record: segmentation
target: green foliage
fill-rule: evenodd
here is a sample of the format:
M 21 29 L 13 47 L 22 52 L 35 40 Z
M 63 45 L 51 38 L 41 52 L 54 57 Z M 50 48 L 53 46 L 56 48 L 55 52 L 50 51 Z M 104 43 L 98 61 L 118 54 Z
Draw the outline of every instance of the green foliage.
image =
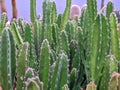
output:
M 82 90 L 113 90 L 120 89 L 120 74 L 118 73 L 120 65 L 119 66 L 120 54 L 118 31 L 117 27 L 118 25 L 116 16 L 114 12 L 113 2 L 109 1 L 107 5 L 106 13 L 105 15 L 101 12 L 97 12 L 97 0 L 87 0 L 87 5 L 81 9 L 81 17 L 79 18 L 76 17 L 74 20 L 69 20 L 70 9 L 72 0 L 66 0 L 66 7 L 64 13 L 58 15 L 55 2 L 50 0 L 43 0 L 43 12 L 42 19 L 37 18 L 36 9 L 36 0 L 30 0 L 30 14 L 31 22 L 30 24 L 23 19 L 14 20 L 10 23 L 6 21 L 6 15 L 4 12 L 2 15 L 0 25 L 0 85 L 3 90 L 16 90 L 12 88 L 14 87 L 18 90 Z

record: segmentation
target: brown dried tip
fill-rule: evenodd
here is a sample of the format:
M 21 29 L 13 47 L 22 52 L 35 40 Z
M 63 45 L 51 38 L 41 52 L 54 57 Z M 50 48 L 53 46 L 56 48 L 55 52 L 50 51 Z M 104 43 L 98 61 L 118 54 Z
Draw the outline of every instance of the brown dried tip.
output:
M 81 14 L 81 10 L 79 6 L 77 5 L 72 5 L 70 12 L 70 19 L 72 20 L 76 18 L 74 17 L 76 17 L 80 18 Z

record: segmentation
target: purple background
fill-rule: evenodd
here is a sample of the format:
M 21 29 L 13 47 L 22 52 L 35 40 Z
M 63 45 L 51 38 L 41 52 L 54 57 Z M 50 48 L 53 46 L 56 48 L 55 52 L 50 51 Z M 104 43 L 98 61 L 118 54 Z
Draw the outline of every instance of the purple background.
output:
M 18 13 L 18 17 L 24 18 L 25 20 L 29 21 L 30 19 L 30 0 L 16 0 L 17 2 Z M 63 12 L 65 8 L 66 0 L 53 0 L 56 2 L 57 6 L 57 12 L 59 13 L 63 13 Z M 11 8 L 12 10 L 11 5 L 11 0 L 5 0 L 6 2 L 7 9 L 8 13 L 8 16 L 9 20 L 10 20 L 12 16 L 12 13 Z M 37 2 L 37 14 L 42 14 L 42 1 L 44 0 L 36 0 Z M 76 4 L 80 6 L 81 7 L 85 4 L 87 0 L 72 0 L 72 4 Z M 120 9 L 120 0 L 112 0 L 114 4 L 115 9 Z M 98 11 L 100 9 L 101 1 L 102 0 L 98 0 Z M 105 0 L 105 5 L 106 3 L 110 0 Z

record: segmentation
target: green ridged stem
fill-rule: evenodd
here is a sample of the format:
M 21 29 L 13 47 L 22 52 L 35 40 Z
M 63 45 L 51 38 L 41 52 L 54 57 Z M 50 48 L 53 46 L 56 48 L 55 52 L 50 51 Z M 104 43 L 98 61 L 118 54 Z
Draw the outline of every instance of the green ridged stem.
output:
M 51 86 L 50 90 L 55 90 L 56 80 L 57 77 L 58 79 L 57 75 L 59 63 L 58 59 L 58 57 L 56 62 L 54 62 L 54 68 L 55 66 L 53 73 L 51 81 Z
M 88 36 L 87 43 L 88 41 L 86 48 L 87 46 L 86 50 L 87 48 L 87 60 L 89 60 L 90 50 L 90 46 L 89 48 L 91 41 L 91 37 L 92 29 L 94 22 L 95 19 L 97 15 L 97 5 L 96 0 L 87 0 L 87 4 L 88 18 L 89 16 L 88 21 L 89 21 L 88 26 L 89 29 L 88 30 L 87 28 L 88 32 L 87 38 Z
M 30 16 L 31 22 L 35 22 L 34 21 L 36 18 L 36 0 L 30 0 Z
M 1 56 L 0 61 L 1 65 L 0 63 L 0 76 L 1 82 L 0 80 L 1 85 L 4 90 L 13 90 L 13 87 L 12 89 L 14 82 L 15 75 L 16 65 L 16 53 L 15 55 L 16 51 L 15 48 L 15 44 L 11 31 L 10 32 L 9 28 L 6 27 L 3 31 L 2 36 L 1 46 L 0 55 Z
M 74 87 L 77 75 L 77 69 L 75 68 L 73 68 L 70 73 L 70 89 L 74 89 L 72 88 Z
M 56 5 L 55 2 L 52 2 L 52 20 L 51 18 L 52 22 L 52 23 L 56 23 L 57 13 Z
M 119 50 L 119 42 L 118 38 L 119 40 L 118 33 L 117 22 L 117 18 L 115 14 L 116 13 L 111 13 L 109 20 L 110 22 L 109 21 L 110 25 L 110 33 L 111 47 L 111 53 L 115 56 L 118 61 L 120 60 L 120 56 L 118 55 L 120 55 Z
M 60 33 L 59 39 L 60 41 L 60 45 L 59 43 L 60 47 L 59 45 L 61 51 L 62 50 L 67 54 L 68 58 L 70 55 L 69 51 L 70 51 L 69 47 L 68 38 L 67 34 L 65 30 L 62 30 Z
M 43 3 L 43 12 L 42 25 L 42 31 L 43 39 L 48 39 L 48 40 L 51 46 L 52 38 L 52 28 L 51 23 L 52 25 L 52 19 L 51 21 L 52 17 L 51 19 L 52 15 L 52 8 L 51 10 L 52 6 L 52 2 L 49 1 L 51 0 L 44 0 Z
M 49 90 L 62 90 L 62 88 L 67 82 L 68 84 L 68 57 L 62 52 L 63 53 L 59 54 L 58 58 L 55 64 L 55 68 L 52 76 L 51 85 L 51 89 Z
M 95 33 L 91 35 L 94 35 L 94 36 L 92 36 L 93 39 L 92 39 L 93 41 L 91 42 L 91 47 L 94 47 L 94 48 L 91 48 L 91 54 L 90 54 L 90 66 L 91 66 L 90 71 L 91 72 L 91 79 L 92 81 L 95 81 L 95 72 L 96 72 L 96 68 L 98 68 L 96 67 L 97 65 L 96 65 L 96 59 L 97 59 L 98 51 L 99 50 L 99 47 L 100 45 L 99 45 L 99 41 L 100 41 L 99 39 L 100 39 L 99 36 L 100 35 L 99 26 L 100 25 L 100 22 L 99 21 L 100 21 L 100 17 L 98 15 L 95 22 L 95 25 L 93 26 L 95 28 L 93 32 Z M 94 26 L 95 26 L 95 27 Z M 94 44 L 93 43 L 94 43 Z
M 62 53 L 59 58 L 60 62 L 59 61 L 59 66 L 57 75 L 58 77 L 56 81 L 56 82 L 58 86 L 54 86 L 58 89 L 56 90 L 61 90 L 63 86 L 67 83 L 69 83 L 68 80 L 68 67 L 69 63 L 68 65 L 69 60 L 67 56 L 68 55 L 66 55 L 63 53 Z
M 28 61 L 29 49 L 29 44 L 30 43 L 27 42 L 23 43 L 23 44 L 20 49 L 17 60 L 17 81 L 16 85 L 17 83 L 16 89 L 19 90 L 23 90 L 25 87 L 24 88 L 25 84 L 24 86 L 25 78 L 25 73 L 27 69 L 28 65 Z
M 52 26 L 52 39 L 53 37 L 52 49 L 55 50 L 56 53 L 58 49 L 59 40 L 58 37 L 59 32 L 58 27 L 58 25 L 54 23 Z
M 61 14 L 59 14 L 57 18 L 57 24 L 59 28 L 60 28 L 62 21 L 62 19 L 63 15 Z
M 13 21 L 12 26 L 12 32 L 16 43 L 19 47 L 22 43 L 23 45 L 23 40 L 18 30 L 17 26 Z
M 105 18 L 102 14 L 98 14 L 98 16 L 96 18 L 95 22 L 93 26 L 91 38 L 91 44 L 90 48 L 91 46 L 90 53 L 90 69 L 91 75 L 90 73 L 91 77 L 91 80 L 96 82 L 96 80 L 99 81 L 96 79 L 100 79 L 101 78 L 97 78 L 102 75 L 99 75 L 102 73 L 100 73 L 103 67 L 104 60 L 106 53 L 108 49 L 107 46 L 108 48 L 108 31 L 107 22 Z M 96 73 L 99 74 L 97 76 L 96 78 Z
M 25 25 L 25 40 L 23 41 L 28 42 L 29 42 L 30 46 L 30 50 L 29 63 L 29 67 L 31 67 L 35 68 L 36 66 L 36 58 L 35 54 L 36 56 L 35 50 L 34 41 L 33 36 L 34 38 L 32 29 L 28 23 Z
M 115 60 L 115 56 L 111 55 L 107 55 L 105 59 L 104 66 L 103 71 L 102 69 L 102 73 L 101 82 L 99 88 L 101 90 L 108 90 L 108 86 L 110 77 L 111 74 L 118 71 L 118 63 L 116 59 Z
M 51 84 L 52 86 L 51 80 L 52 82 L 52 77 L 55 67 L 55 62 L 51 64 L 53 65 L 50 66 L 49 74 L 48 85 L 48 90 L 51 90 Z
M 106 56 L 109 50 L 109 38 L 110 40 L 109 35 L 109 28 L 108 23 L 106 17 L 105 17 L 101 14 L 100 20 L 101 18 L 100 25 L 101 23 L 100 28 L 100 40 L 99 44 L 100 44 L 99 50 L 99 54 L 97 60 L 98 58 L 97 65 L 98 63 L 97 67 L 98 65 L 97 69 L 98 77 L 96 77 L 96 79 L 100 78 L 102 74 L 101 73 L 102 70 L 104 65 L 105 60 L 105 56 Z M 98 79 L 96 83 L 97 85 L 98 83 Z
M 80 53 L 80 57 L 83 61 L 84 65 L 85 63 L 85 59 L 84 52 L 83 39 L 83 30 L 80 26 L 78 29 L 78 44 Z
M 15 41 L 13 35 L 11 31 L 12 30 L 8 30 L 9 32 L 10 41 L 11 47 L 11 62 L 12 76 L 12 84 L 14 84 L 16 71 L 16 55 L 17 55 Z
M 51 49 L 50 55 L 51 59 L 50 65 L 51 64 L 52 65 L 56 60 L 57 56 L 57 53 L 53 50 Z
M 0 68 L 1 73 L 2 83 L 2 88 L 5 90 L 10 90 L 8 89 L 12 90 L 12 84 L 11 69 L 11 57 L 10 59 L 11 53 L 8 52 L 11 52 L 11 47 L 10 49 L 11 46 L 10 41 L 9 34 L 7 29 L 6 29 L 3 31 L 2 38 L 1 53 L 1 57 L 2 55 L 1 60 L 1 70 Z
M 84 28 L 84 33 L 86 33 L 88 28 L 89 28 L 88 25 L 89 21 L 88 12 L 87 6 L 85 6 L 82 8 L 82 12 L 80 20 L 80 25 L 83 30 Z
M 39 20 L 36 19 L 34 22 L 34 41 L 35 49 L 37 57 L 37 61 L 38 60 L 40 51 L 39 52 L 40 48 L 40 27 L 41 29 L 40 25 Z
M 66 25 L 66 28 L 65 29 L 68 36 L 68 38 L 69 44 L 73 38 L 74 40 L 74 29 L 73 25 L 71 21 L 68 21 Z
M 110 14 L 113 12 L 114 8 L 112 1 L 109 1 L 107 4 L 106 13 L 106 17 L 109 18 Z
M 44 32 L 42 28 L 42 21 L 40 21 L 39 23 L 38 21 L 39 29 L 39 33 L 40 45 L 41 47 L 41 44 L 44 38 L 44 33 L 42 32 Z
M 70 57 L 69 68 L 70 72 L 72 68 L 77 68 L 78 70 L 80 62 L 80 58 L 78 57 L 80 57 L 80 53 L 78 43 L 76 40 L 71 40 L 69 47 L 70 49 Z
M 105 59 L 105 65 L 103 69 L 102 74 L 100 85 L 98 86 L 99 88 L 99 90 L 108 90 L 108 84 L 110 76 L 109 70 L 110 72 L 109 68 L 110 70 L 110 59 L 108 59 L 108 55 Z
M 44 89 L 46 90 L 48 87 L 48 76 L 49 78 L 48 74 L 49 76 L 50 62 L 50 48 L 49 43 L 47 39 L 43 40 L 41 47 L 40 53 L 40 57 L 39 68 L 39 76 L 40 80 L 44 83 Z
M 82 43 L 84 42 L 83 39 L 83 31 L 81 27 L 78 27 L 78 33 L 77 38 L 78 36 L 78 43 L 77 41 L 78 45 L 78 48 L 76 52 L 77 53 L 77 57 L 79 60 L 79 64 L 78 69 L 79 75 L 77 76 L 77 80 L 78 79 L 80 83 L 82 83 L 81 79 L 83 78 L 86 73 L 86 80 L 84 82 L 83 86 L 90 81 L 90 74 L 89 63 L 90 62 L 86 61 L 90 59 L 86 57 L 89 57 L 87 56 L 88 52 L 88 51 L 84 49 L 86 49 L 89 47 L 83 47 L 87 44 Z
M 87 38 L 87 42 L 86 47 L 85 47 L 87 51 L 86 53 L 87 57 L 86 55 L 86 60 L 89 60 L 91 52 L 90 53 L 91 49 L 90 51 L 91 39 L 92 31 L 92 27 L 95 27 L 93 25 L 95 21 L 95 19 L 97 15 L 97 5 L 96 0 L 87 0 L 87 7 L 88 19 L 88 23 L 89 21 L 88 26 L 89 29 L 87 29 L 88 31 L 87 35 L 88 33 Z M 83 38 L 85 36 L 84 34 Z M 91 73 L 87 74 L 90 75 L 90 74 Z M 94 70 L 93 68 L 92 70 Z M 83 32 L 84 32 L 84 31 L 83 30 Z M 84 44 L 84 46 L 85 46 L 85 45 Z M 94 66 L 94 65 L 93 64 L 93 66 Z
M 7 17 L 6 13 L 2 13 L 2 15 L 0 25 L 0 35 L 2 35 L 2 32 L 5 27 Z
M 79 82 L 83 82 L 81 80 L 85 73 L 86 75 L 86 80 L 85 83 L 86 81 L 89 82 L 90 80 L 91 75 L 90 77 L 90 71 L 89 66 L 90 68 L 89 64 L 90 65 L 88 61 L 87 60 L 87 56 L 85 56 L 85 53 L 84 48 L 82 47 L 84 47 L 82 35 L 83 35 L 83 31 L 81 27 L 79 27 L 78 30 L 78 45 L 79 49 L 76 50 L 79 52 L 79 58 L 82 59 L 78 62 L 81 62 L 79 64 L 79 68 L 81 69 L 78 69 L 80 74 L 77 78 L 81 81 Z M 87 53 L 89 52 L 87 51 L 85 52 Z M 86 48 L 87 48 L 87 47 L 86 46 Z M 89 58 L 88 59 L 89 61 Z
M 89 45 L 90 41 L 89 40 L 89 35 L 88 37 L 89 33 L 89 29 L 90 31 L 89 24 L 89 18 L 87 6 L 85 6 L 82 8 L 82 12 L 80 20 L 80 25 L 82 29 L 82 37 L 83 41 L 82 39 L 83 43 L 83 49 L 86 51 L 85 56 L 86 58 L 87 55 L 88 50 L 89 52 Z
M 106 12 L 106 16 L 108 20 L 109 28 L 109 38 L 110 36 L 110 32 L 111 34 L 110 27 L 110 20 L 109 19 L 110 15 L 114 10 L 114 6 L 112 2 L 113 1 L 109 1 L 107 4 Z M 109 48 L 112 48 L 111 47 L 110 42 L 110 38 L 109 40 Z M 110 53 L 110 49 L 108 51 L 108 55 Z
M 90 24 L 89 22 L 90 26 L 91 27 L 94 22 L 95 18 L 97 14 L 97 1 L 95 0 L 87 0 L 87 6 L 88 10 L 89 20 Z
M 66 7 L 63 14 L 62 18 L 62 22 L 60 28 L 62 30 L 64 30 L 68 20 L 69 20 L 70 12 L 71 2 L 73 1 L 69 0 L 66 0 Z
M 97 90 L 96 87 L 97 86 L 93 83 L 95 82 L 90 82 L 87 86 L 86 90 Z

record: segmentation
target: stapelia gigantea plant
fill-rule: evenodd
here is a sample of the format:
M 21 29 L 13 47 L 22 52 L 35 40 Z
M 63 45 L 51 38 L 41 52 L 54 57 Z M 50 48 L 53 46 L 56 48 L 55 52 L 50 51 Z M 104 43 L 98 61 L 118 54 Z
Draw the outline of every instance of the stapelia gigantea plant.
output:
M 113 10 L 114 10 L 113 3 L 110 1 L 108 2 L 106 10 L 106 15 L 102 14 L 103 13 L 97 11 L 97 0 L 87 0 L 87 5 L 82 8 L 81 15 L 80 19 L 77 17 L 73 20 L 69 20 L 71 3 L 71 0 L 66 0 L 66 7 L 64 13 L 57 15 L 56 6 L 55 2 L 51 2 L 50 0 L 43 0 L 43 15 L 42 20 L 39 20 L 36 15 L 37 15 L 36 10 L 36 0 L 30 0 L 30 10 L 31 23 L 30 24 L 23 19 L 13 20 L 10 25 L 8 22 L 6 24 L 6 13 L 3 13 L 1 18 L 0 25 L 0 87 L 4 90 L 78 90 L 82 89 L 91 90 L 115 90 L 120 87 L 119 73 L 120 69 L 119 70 L 120 65 L 119 42 L 117 23 L 117 18 Z

